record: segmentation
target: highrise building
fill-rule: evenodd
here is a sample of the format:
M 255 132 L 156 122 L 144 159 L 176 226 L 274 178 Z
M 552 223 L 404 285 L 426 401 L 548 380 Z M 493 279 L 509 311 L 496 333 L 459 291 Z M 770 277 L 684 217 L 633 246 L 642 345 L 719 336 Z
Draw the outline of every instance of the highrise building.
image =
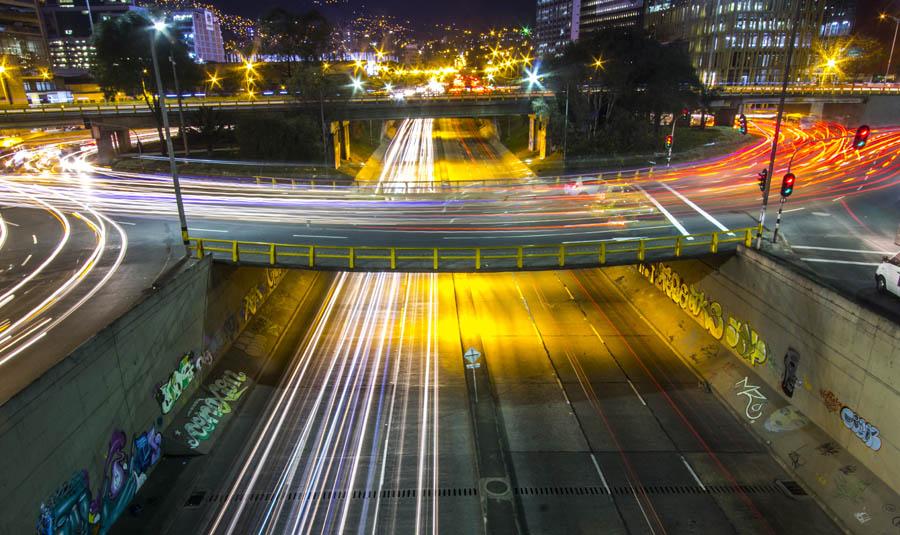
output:
M 753 84 L 772 84 L 781 82 L 787 54 L 788 42 L 797 2 L 801 2 L 799 20 L 790 77 L 792 81 L 808 81 L 812 44 L 820 33 L 825 2 L 818 0 L 648 0 L 645 21 L 645 27 L 661 41 L 683 41 L 702 82 L 708 85 Z
M 612 28 L 641 27 L 644 0 L 538 0 L 535 29 L 534 33 L 537 53 L 542 56 L 548 57 L 560 54 L 566 45 L 594 32 Z
M 173 32 L 188 48 L 188 54 L 197 63 L 213 62 L 225 62 L 226 58 L 220 22 L 217 16 L 211 11 L 204 9 L 192 9 L 194 10 L 172 12 L 168 17 L 173 27 Z
M 48 65 L 48 59 L 44 36 L 35 0 L 0 0 L 0 52 L 1 60 L 11 68 L 16 68 L 26 72 L 35 72 L 40 67 Z
M 133 0 L 41 0 L 41 14 L 46 32 L 50 59 L 54 72 L 65 75 L 76 75 L 88 72 L 93 66 L 95 51 L 92 40 L 95 27 L 105 21 L 134 9 Z
M 856 16 L 857 0 L 829 0 L 825 3 L 823 15 L 823 20 L 820 32 L 821 37 L 826 38 L 848 36 L 853 31 Z
M 640 27 L 642 22 L 644 0 L 582 0 L 580 17 L 581 25 L 580 33 L 583 35 L 606 29 L 617 28 Z

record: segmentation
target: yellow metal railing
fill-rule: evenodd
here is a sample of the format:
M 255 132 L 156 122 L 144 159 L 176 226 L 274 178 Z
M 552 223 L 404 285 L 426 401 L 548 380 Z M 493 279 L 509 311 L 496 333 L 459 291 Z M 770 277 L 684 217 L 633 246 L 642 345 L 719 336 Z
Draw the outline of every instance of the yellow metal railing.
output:
M 369 270 L 430 270 L 463 271 L 572 268 L 645 261 L 649 256 L 679 258 L 687 252 L 719 253 L 723 245 L 742 243 L 749 247 L 758 227 L 680 236 L 665 236 L 635 239 L 573 244 L 457 247 L 407 247 L 339 246 L 307 244 L 289 244 L 198 238 L 189 238 L 189 251 L 198 259 L 209 253 L 215 259 L 229 262 L 318 269 Z

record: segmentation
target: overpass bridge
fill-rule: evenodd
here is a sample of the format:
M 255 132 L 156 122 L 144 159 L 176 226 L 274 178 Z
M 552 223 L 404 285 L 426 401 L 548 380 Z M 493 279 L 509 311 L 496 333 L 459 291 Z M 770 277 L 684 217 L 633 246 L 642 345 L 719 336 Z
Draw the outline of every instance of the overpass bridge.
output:
M 311 244 L 294 244 L 190 237 L 188 247 L 190 254 L 198 259 L 208 255 L 216 262 L 237 265 L 265 266 L 302 269 L 353 271 L 438 272 L 468 272 L 572 269 L 635 264 L 648 261 L 663 261 L 713 254 L 732 254 L 740 243 L 749 248 L 759 227 L 744 228 L 695 234 L 662 236 L 566 244 L 498 245 L 451 247 L 412 247 L 342 246 Z

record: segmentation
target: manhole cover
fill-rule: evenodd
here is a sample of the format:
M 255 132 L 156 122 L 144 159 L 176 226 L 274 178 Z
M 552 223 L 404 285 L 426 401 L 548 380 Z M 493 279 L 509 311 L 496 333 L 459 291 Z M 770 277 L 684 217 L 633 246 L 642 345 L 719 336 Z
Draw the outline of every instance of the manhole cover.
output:
M 505 481 L 496 479 L 489 481 L 485 485 L 485 489 L 491 494 L 497 495 L 501 495 L 506 494 L 509 490 L 509 485 Z
M 189 508 L 194 508 L 199 507 L 206 495 L 206 491 L 197 491 L 190 495 L 190 497 L 185 501 L 184 507 Z

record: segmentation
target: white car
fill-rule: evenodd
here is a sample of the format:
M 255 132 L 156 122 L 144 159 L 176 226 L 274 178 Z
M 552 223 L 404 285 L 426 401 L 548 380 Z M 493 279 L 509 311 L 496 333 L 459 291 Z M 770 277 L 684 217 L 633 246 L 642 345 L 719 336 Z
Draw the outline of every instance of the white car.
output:
M 900 253 L 892 257 L 884 257 L 876 270 L 876 285 L 878 290 L 883 293 L 888 292 L 900 297 Z

